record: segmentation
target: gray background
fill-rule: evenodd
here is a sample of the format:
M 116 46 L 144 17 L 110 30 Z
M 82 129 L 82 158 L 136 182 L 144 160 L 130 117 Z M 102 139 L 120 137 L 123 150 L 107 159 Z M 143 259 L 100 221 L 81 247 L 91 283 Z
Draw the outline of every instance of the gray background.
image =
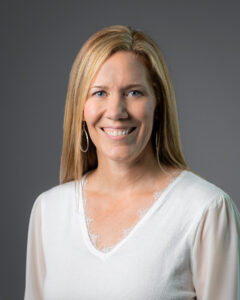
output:
M 40 193 L 58 184 L 62 138 L 63 116 L 69 73 L 77 52 L 88 37 L 103 27 L 118 24 L 131 25 L 144 31 L 155 39 L 162 51 L 170 71 L 175 89 L 183 148 L 186 160 L 190 167 L 208 180 L 224 189 L 240 208 L 239 185 L 239 155 L 240 151 L 239 136 L 239 98 L 240 42 L 239 33 L 240 23 L 239 12 L 240 4 L 232 1 L 169 1 L 161 1 L 65 1 L 1 1 L 1 77 L 1 169 L 1 219 L 2 241 L 0 249 L 0 266 L 1 278 L 0 299 L 22 299 L 24 290 L 27 232 L 30 213 L 34 201 Z

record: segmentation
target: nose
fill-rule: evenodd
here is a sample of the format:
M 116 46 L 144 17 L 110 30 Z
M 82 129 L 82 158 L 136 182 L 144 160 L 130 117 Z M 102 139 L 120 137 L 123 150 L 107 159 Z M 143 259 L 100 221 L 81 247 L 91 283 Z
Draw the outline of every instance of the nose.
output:
M 125 100 L 123 95 L 119 94 L 116 94 L 111 97 L 110 97 L 108 101 L 106 113 L 106 117 L 113 120 L 123 119 L 128 118 L 128 114 Z

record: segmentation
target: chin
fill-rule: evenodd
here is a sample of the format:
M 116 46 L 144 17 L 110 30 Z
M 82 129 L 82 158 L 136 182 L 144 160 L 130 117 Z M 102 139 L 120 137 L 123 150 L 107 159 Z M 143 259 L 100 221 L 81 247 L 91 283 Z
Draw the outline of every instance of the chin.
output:
M 113 152 L 109 153 L 106 153 L 105 151 L 104 155 L 102 155 L 103 158 L 112 160 L 113 161 L 122 162 L 131 160 L 131 158 L 135 157 L 134 153 L 127 151 L 114 151 L 114 154 Z

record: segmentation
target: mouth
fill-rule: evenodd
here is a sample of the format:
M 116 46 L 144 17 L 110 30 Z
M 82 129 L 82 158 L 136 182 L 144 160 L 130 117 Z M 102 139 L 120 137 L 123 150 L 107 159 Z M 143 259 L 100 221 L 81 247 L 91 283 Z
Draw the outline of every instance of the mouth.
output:
M 127 136 L 131 134 L 137 127 L 117 128 L 119 129 L 109 128 L 105 127 L 100 129 L 105 132 L 107 135 L 114 136 Z

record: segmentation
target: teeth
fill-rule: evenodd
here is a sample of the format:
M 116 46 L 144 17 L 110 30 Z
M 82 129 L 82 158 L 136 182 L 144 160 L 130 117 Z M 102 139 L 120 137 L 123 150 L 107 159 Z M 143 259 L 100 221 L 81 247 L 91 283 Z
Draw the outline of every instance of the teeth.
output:
M 128 135 L 130 130 L 132 129 L 130 128 L 129 128 L 125 130 L 114 130 L 104 129 L 104 130 L 108 135 L 115 136 Z

